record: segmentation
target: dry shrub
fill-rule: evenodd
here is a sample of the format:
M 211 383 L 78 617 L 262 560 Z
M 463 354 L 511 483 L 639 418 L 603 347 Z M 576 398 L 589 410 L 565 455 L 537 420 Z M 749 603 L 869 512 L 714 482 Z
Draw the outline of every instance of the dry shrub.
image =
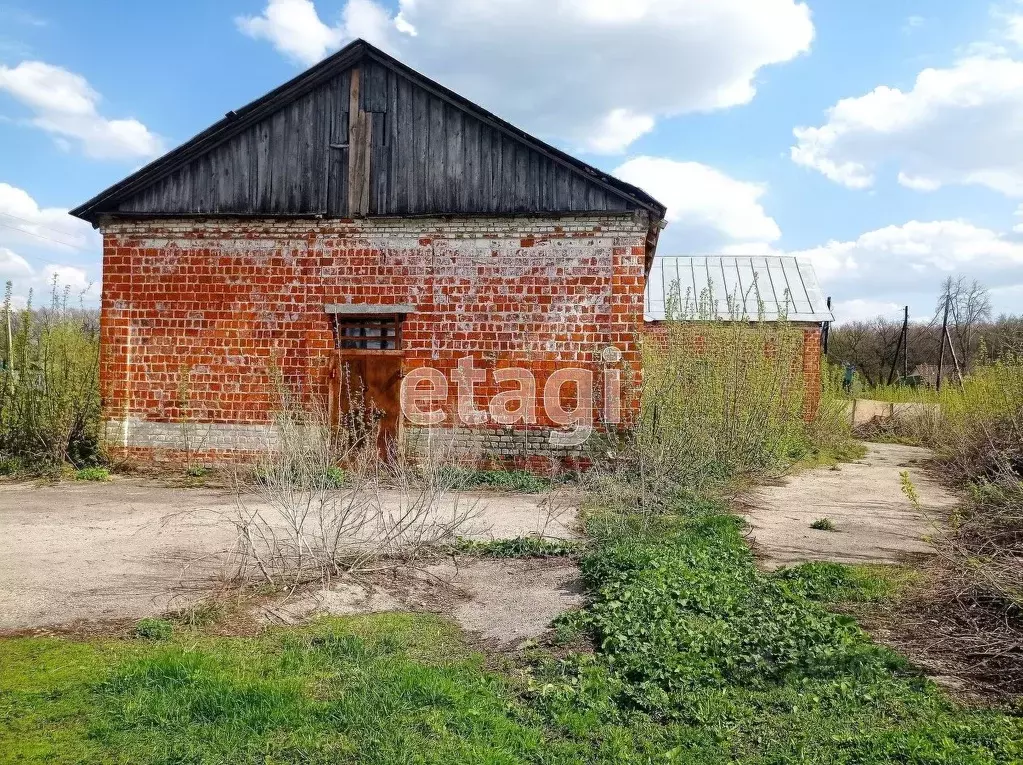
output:
M 926 649 L 940 658 L 952 658 L 967 668 L 966 673 L 989 688 L 1023 694 L 1023 481 L 1023 359 L 1012 357 L 978 368 L 959 386 L 949 386 L 941 392 L 941 421 L 930 437 L 942 468 L 967 494 L 967 499 L 951 519 L 950 530 L 937 541 L 940 565 L 929 610 Z
M 236 513 L 232 519 L 239 533 L 234 565 L 239 580 L 255 577 L 274 587 L 317 581 L 326 586 L 338 576 L 366 571 L 386 561 L 412 565 L 434 545 L 452 541 L 472 527 L 478 515 L 477 503 L 465 501 L 437 463 L 428 458 L 413 464 L 397 453 L 382 461 L 377 450 L 375 425 L 370 421 L 357 428 L 331 427 L 323 409 L 285 405 L 278 413 L 254 472 L 236 475 Z

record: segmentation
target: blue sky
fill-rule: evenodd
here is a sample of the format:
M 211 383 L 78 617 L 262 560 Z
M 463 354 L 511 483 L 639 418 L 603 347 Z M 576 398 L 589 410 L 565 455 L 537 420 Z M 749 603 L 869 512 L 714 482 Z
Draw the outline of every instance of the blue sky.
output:
M 17 292 L 41 288 L 52 269 L 77 289 L 100 280 L 99 236 L 62 214 L 157 155 L 280 83 L 356 36 L 362 36 L 492 110 L 589 161 L 648 189 L 671 208 L 661 254 L 799 254 L 812 260 L 842 319 L 895 314 L 908 302 L 916 316 L 930 315 L 941 278 L 962 274 L 988 284 L 998 311 L 1023 312 L 1023 206 L 1023 5 L 943 0 L 714 0 L 633 0 L 407 0 L 377 4 L 371 0 L 180 0 L 174 4 L 62 0 L 0 1 L 0 278 L 14 278 Z

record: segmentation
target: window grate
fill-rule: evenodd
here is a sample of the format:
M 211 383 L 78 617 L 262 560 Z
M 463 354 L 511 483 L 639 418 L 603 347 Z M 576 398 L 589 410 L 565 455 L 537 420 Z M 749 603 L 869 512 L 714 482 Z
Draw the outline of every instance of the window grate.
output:
M 335 336 L 340 350 L 400 350 L 400 322 L 398 316 L 351 317 L 349 318 L 334 316 Z

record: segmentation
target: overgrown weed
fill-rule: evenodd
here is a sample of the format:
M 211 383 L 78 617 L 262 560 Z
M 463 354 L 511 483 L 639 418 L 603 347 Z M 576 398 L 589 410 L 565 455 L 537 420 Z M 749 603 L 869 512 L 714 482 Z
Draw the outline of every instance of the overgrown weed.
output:
M 8 281 L 0 313 L 4 328 L 0 336 L 0 459 L 8 468 L 27 473 L 56 473 L 67 463 L 77 468 L 93 466 L 101 461 L 98 436 L 100 405 L 98 381 L 99 329 L 97 313 L 71 306 L 71 293 L 53 281 L 50 307 L 42 309 L 33 308 L 31 300 L 23 310 L 17 312 L 12 305 L 12 284 Z M 9 319 L 11 327 L 10 336 L 5 329 Z

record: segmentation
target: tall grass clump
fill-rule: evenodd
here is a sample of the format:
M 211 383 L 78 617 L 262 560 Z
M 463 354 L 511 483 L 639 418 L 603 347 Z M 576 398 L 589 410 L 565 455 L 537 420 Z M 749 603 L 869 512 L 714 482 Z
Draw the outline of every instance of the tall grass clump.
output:
M 8 281 L 0 316 L 2 331 L 0 362 L 0 462 L 30 471 L 51 470 L 68 463 L 81 468 L 98 460 L 98 428 L 100 416 L 100 398 L 98 384 L 99 328 L 95 312 L 70 307 L 70 292 L 54 282 L 50 307 L 41 309 L 32 308 L 31 299 L 23 310 L 17 311 L 12 306 L 12 284 Z
M 617 492 L 620 496 L 607 498 L 612 505 L 628 504 L 654 510 L 672 505 L 678 498 L 716 486 L 732 486 L 777 474 L 794 462 L 842 451 L 850 436 L 839 383 L 824 375 L 818 404 L 816 391 L 808 390 L 804 367 L 804 329 L 783 319 L 770 321 L 741 318 L 732 321 L 670 319 L 663 324 L 660 334 L 648 337 L 643 348 L 644 377 L 641 409 L 638 422 L 612 452 L 614 459 L 601 464 L 591 477 L 603 482 L 600 488 Z

